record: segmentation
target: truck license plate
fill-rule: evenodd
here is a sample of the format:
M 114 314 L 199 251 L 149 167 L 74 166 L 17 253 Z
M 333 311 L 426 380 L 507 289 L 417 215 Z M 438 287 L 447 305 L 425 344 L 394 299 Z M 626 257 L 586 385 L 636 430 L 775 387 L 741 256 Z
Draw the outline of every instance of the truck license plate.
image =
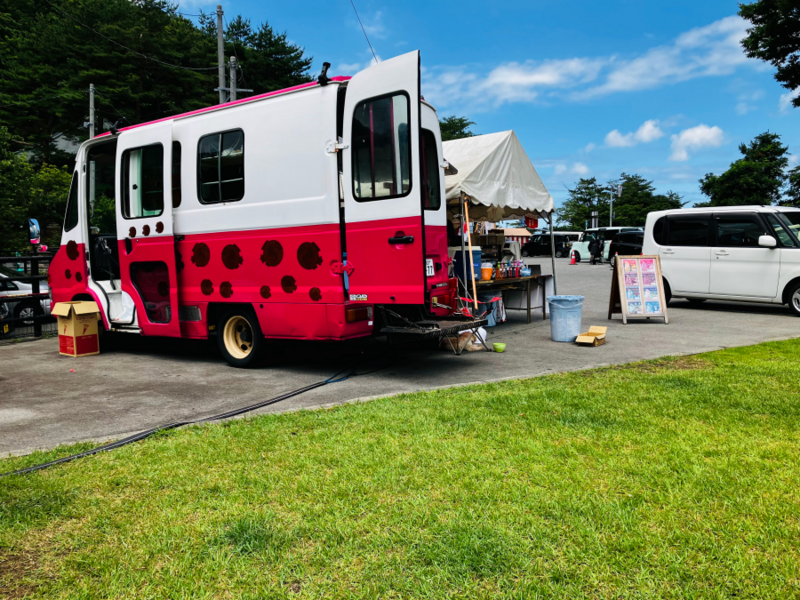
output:
M 435 272 L 434 267 L 434 263 L 433 259 L 426 259 L 426 277 L 430 277 L 434 276 Z

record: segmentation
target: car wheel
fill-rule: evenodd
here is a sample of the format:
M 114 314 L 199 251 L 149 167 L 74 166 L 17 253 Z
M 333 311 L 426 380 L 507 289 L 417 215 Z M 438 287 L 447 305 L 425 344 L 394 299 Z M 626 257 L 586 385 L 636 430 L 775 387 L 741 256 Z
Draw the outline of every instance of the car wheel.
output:
M 789 290 L 787 295 L 788 299 L 788 304 L 790 308 L 796 316 L 800 316 L 800 282 L 798 282 Z
M 665 302 L 668 306 L 670 302 L 672 297 L 671 289 L 667 281 L 666 280 L 662 278 L 662 280 L 664 288 L 664 294 Z
M 14 319 L 25 319 L 21 324 L 25 326 L 34 326 L 34 317 L 39 317 L 44 315 L 44 311 L 40 305 L 32 304 L 20 304 L 15 307 L 14 314 Z
M 521 252 L 521 256 L 526 258 L 529 257 L 529 252 L 527 249 L 523 249 Z
M 253 312 L 243 308 L 236 308 L 225 311 L 218 322 L 217 329 L 218 346 L 225 360 L 232 366 L 239 368 L 251 367 L 259 357 L 264 341 L 257 318 Z
M 559 249 L 560 250 L 556 250 L 555 255 L 556 258 L 561 258 L 564 256 L 563 251 Z
M 574 254 L 576 263 L 580 263 L 581 261 L 581 257 L 579 253 L 580 252 L 575 251 Z

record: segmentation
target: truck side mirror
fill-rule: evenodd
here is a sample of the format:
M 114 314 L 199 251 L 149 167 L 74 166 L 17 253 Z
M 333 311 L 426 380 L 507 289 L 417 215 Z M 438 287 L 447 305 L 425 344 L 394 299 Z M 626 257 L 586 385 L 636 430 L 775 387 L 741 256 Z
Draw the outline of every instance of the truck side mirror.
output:
M 767 235 L 761 235 L 758 239 L 758 244 L 760 247 L 775 248 L 777 245 L 777 241 L 773 236 Z
M 28 220 L 29 228 L 29 235 L 30 243 L 35 245 L 40 243 L 40 227 L 37 219 L 32 218 Z

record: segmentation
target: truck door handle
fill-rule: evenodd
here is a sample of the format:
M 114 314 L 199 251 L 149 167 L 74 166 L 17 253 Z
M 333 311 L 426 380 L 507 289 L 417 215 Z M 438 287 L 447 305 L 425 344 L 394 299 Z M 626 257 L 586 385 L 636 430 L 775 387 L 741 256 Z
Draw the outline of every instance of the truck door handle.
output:
M 395 236 L 388 239 L 388 242 L 393 245 L 407 244 L 411 244 L 414 240 L 413 236 L 406 235 L 401 230 L 400 232 L 396 232 Z

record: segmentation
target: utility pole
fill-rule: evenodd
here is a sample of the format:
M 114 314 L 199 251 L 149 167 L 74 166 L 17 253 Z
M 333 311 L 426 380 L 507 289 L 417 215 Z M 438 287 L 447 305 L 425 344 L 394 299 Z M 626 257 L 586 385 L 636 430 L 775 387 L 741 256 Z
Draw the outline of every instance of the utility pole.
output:
M 614 195 L 615 191 L 612 186 L 610 189 L 610 204 L 609 223 L 609 227 L 613 227 L 613 207 Z M 622 193 L 622 186 L 621 184 L 617 186 L 616 192 L 617 198 L 620 198 Z
M 229 73 L 230 101 L 232 102 L 237 100 L 237 60 L 235 56 L 231 56 L 229 60 Z
M 225 75 L 224 52 L 223 27 L 223 13 L 222 6 L 218 4 L 217 7 L 217 31 L 218 53 L 218 77 L 219 103 L 222 104 L 226 102 L 224 87 L 225 87 Z
M 93 138 L 95 135 L 95 119 L 94 98 L 95 90 L 94 85 L 90 83 L 89 90 L 89 139 Z

